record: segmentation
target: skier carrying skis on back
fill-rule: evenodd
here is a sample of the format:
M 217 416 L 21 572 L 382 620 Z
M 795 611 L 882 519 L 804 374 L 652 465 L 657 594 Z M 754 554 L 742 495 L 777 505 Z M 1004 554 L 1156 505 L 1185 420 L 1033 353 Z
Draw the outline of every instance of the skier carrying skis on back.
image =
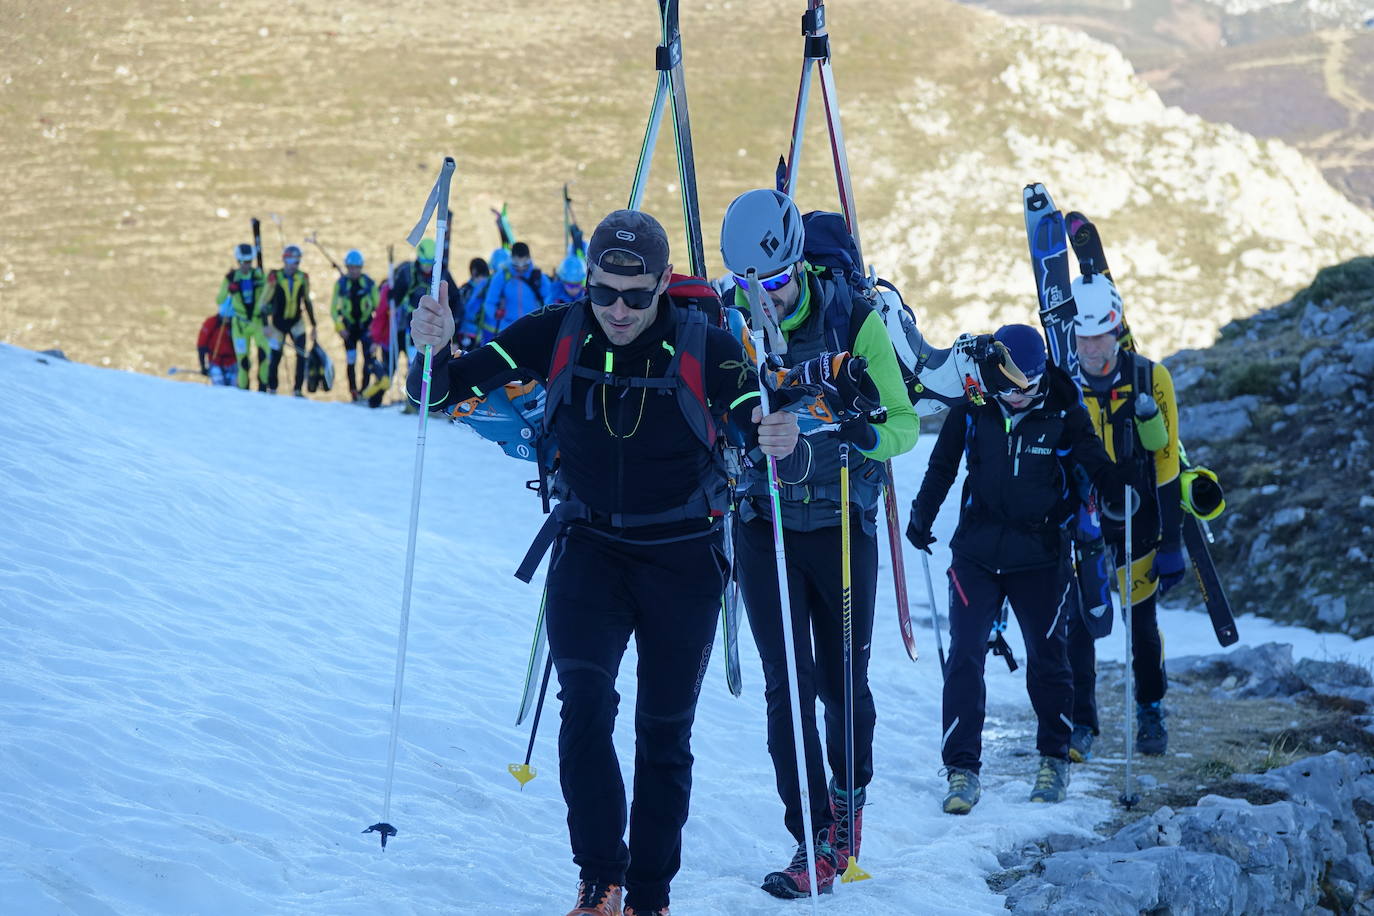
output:
M 351 400 L 359 400 L 359 387 L 356 368 L 360 353 L 363 363 L 361 387 L 367 389 L 371 377 L 369 329 L 373 315 L 378 303 L 378 289 L 371 277 L 363 272 L 364 257 L 358 249 L 352 249 L 346 255 L 344 261 L 347 273 L 336 281 L 331 307 L 335 330 L 340 334 L 346 354 L 348 382 Z
M 1121 480 L 1091 426 L 1072 379 L 1047 362 L 1045 344 L 1038 330 L 1019 324 L 1001 327 L 993 336 L 1004 356 L 1000 370 L 982 373 L 992 397 L 954 406 L 942 426 L 919 492 L 913 503 L 907 537 L 916 548 L 930 552 L 933 524 L 964 456 L 967 468 L 958 525 L 951 540 L 949 650 L 944 672 L 942 757 L 949 786 L 941 806 L 946 814 L 968 814 L 980 798 L 981 740 L 986 698 L 984 675 L 989 633 L 1006 598 L 1020 623 L 1027 654 L 1027 689 L 1038 721 L 1037 740 L 1040 762 L 1030 801 L 1059 802 L 1066 796 L 1073 687 L 1067 651 L 1068 620 L 1077 616 L 1068 564 L 1067 522 L 1073 509 L 1064 462 L 1080 465 L 1098 487 Z
M 253 245 L 245 243 L 235 246 L 234 255 L 237 266 L 225 275 L 217 299 L 222 312 L 232 316 L 231 339 L 238 360 L 237 387 L 245 390 L 251 387 L 253 350 L 257 350 L 259 391 L 267 391 L 269 366 L 268 351 L 270 344 L 265 328 L 269 304 L 266 300 L 264 273 L 253 264 L 257 252 Z
M 266 299 L 269 305 L 270 317 L 266 330 L 271 342 L 271 360 L 269 368 L 269 391 L 277 391 L 284 341 L 289 338 L 296 355 L 295 366 L 294 395 L 302 398 L 307 354 L 304 316 L 309 318 L 312 348 L 316 336 L 317 324 L 310 292 L 309 275 L 299 269 L 302 253 L 297 245 L 287 245 L 283 251 L 283 269 L 268 272 Z
M 872 742 L 876 714 L 867 678 L 877 581 L 876 511 L 884 478 L 884 461 L 913 447 L 920 432 L 883 319 L 833 273 L 815 268 L 805 258 L 802 216 L 787 195 L 769 188 L 742 193 L 727 209 L 721 232 L 721 253 L 736 285 L 731 301 L 744 313 L 749 313 L 747 270 L 756 268 L 763 294 L 773 302 L 786 351 L 768 354 L 775 367 L 790 370 L 789 379 L 823 392 L 813 412 L 828 413 L 828 426 L 805 436 L 797 453 L 806 455 L 802 474 L 780 472 L 788 572 L 813 828 L 817 830 L 816 861 L 818 892 L 826 892 L 851 855 L 858 856 L 862 821 L 856 810 L 854 837 L 847 836 L 847 812 L 862 808 L 873 771 Z M 786 827 L 799 846 L 789 865 L 764 877 L 762 889 L 782 898 L 810 895 L 800 785 L 795 755 L 768 483 L 763 467 L 750 472 L 736 537 L 739 582 L 764 669 L 768 740 Z M 843 662 L 844 650 L 839 452 L 852 445 L 852 596 L 855 795 L 851 799 L 843 789 L 846 770 Z M 818 697 L 824 708 L 826 740 L 824 760 L 814 712 Z M 886 422 L 870 423 L 869 414 L 885 408 Z M 837 777 L 827 784 L 825 761 Z M 766 320 L 765 316 L 750 315 L 751 324 Z M 815 632 L 814 652 L 807 635 Z
M 490 343 L 461 356 L 450 357 L 453 320 L 443 285 L 439 302 L 424 296 L 410 323 L 415 344 L 434 347 L 430 410 L 440 409 L 519 377 L 537 376 L 546 386 L 545 430 L 557 436 L 559 461 L 552 488 L 559 502 L 524 566 L 533 567 L 551 540 L 553 556 L 546 578 L 546 631 L 563 701 L 558 760 L 573 855 L 581 877 L 574 914 L 619 916 L 624 888 L 627 916 L 667 913 L 670 882 L 678 870 L 691 784 L 690 736 L 702 678 L 711 652 L 727 568 L 722 546 L 722 517 L 728 498 L 715 453 L 722 415 L 741 432 L 755 462 L 772 455 L 795 476 L 805 469 L 804 453 L 792 457 L 798 438 L 796 416 L 779 411 L 760 421 L 758 380 L 737 340 L 707 323 L 702 312 L 675 306 L 665 292 L 672 276 L 667 237 L 658 221 L 640 211 L 620 210 L 607 215 L 590 238 L 588 297 L 567 305 L 548 307 L 503 328 Z M 613 685 L 630 635 L 635 635 L 639 655 L 634 790 L 628 813 L 621 771 L 612 740 L 618 697 Z M 408 378 L 408 395 L 419 398 L 422 370 L 417 364 Z
M 1082 395 L 1093 425 L 1114 461 L 1118 461 L 1132 492 L 1131 634 L 1137 713 L 1136 747 L 1144 755 L 1164 755 L 1168 740 L 1162 703 L 1167 687 L 1162 638 L 1157 622 L 1156 599 L 1183 580 L 1186 567 L 1182 546 L 1182 510 L 1177 408 L 1171 375 L 1166 367 L 1120 347 L 1119 338 L 1124 326 L 1122 300 L 1111 280 L 1100 274 L 1073 279 L 1072 289 L 1078 312 L 1075 323 Z M 1095 642 L 1078 620 L 1069 631 L 1069 651 L 1075 684 L 1071 757 L 1081 763 L 1089 758 L 1094 737 L 1099 731 L 1095 694 Z M 1124 486 L 1100 490 L 1104 534 L 1120 565 L 1124 562 Z M 1118 568 L 1118 579 L 1124 584 L 1125 569 Z

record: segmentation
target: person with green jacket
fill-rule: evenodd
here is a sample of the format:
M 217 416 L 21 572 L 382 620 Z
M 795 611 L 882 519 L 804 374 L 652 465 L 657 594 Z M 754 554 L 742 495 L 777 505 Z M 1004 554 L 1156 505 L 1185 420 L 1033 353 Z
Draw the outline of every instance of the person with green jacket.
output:
M 897 357 L 881 316 L 839 277 L 804 260 L 802 217 L 788 196 L 768 188 L 743 193 L 727 208 L 720 245 L 726 267 L 734 274 L 734 306 L 748 314 L 748 269 L 756 269 L 762 295 L 771 299 L 786 350 L 767 342 L 771 365 L 791 373 L 789 378 L 822 392 L 802 420 L 805 473 L 780 481 L 785 546 L 812 823 L 817 832 L 817 891 L 826 891 L 850 855 L 859 855 L 861 819 L 855 810 L 855 836 L 848 836 L 847 813 L 862 806 L 873 773 L 872 744 L 876 712 L 867 677 L 878 570 L 877 515 L 887 460 L 914 447 L 920 426 L 908 396 Z M 810 895 L 799 778 L 797 773 L 766 467 L 758 463 L 749 472 L 736 530 L 737 575 L 764 670 L 768 741 L 787 828 L 799 846 L 790 866 L 765 876 L 763 889 L 780 898 Z M 842 446 L 849 451 L 850 480 L 855 790 L 852 798 L 845 790 L 843 571 L 839 461 Z M 824 709 L 826 758 L 836 779 L 827 780 L 814 708 L 818 697 Z M 872 422 L 879 408 L 887 411 L 884 422 Z M 752 357 L 754 349 L 747 335 L 743 342 Z
M 243 243 L 234 248 L 236 266 L 224 276 L 217 298 L 221 313 L 231 317 L 231 338 L 238 361 L 237 386 L 241 389 L 251 388 L 252 361 L 253 349 L 257 350 L 259 391 L 269 390 L 269 359 L 270 341 L 265 328 L 270 309 L 263 271 L 253 265 L 257 253 L 251 244 Z

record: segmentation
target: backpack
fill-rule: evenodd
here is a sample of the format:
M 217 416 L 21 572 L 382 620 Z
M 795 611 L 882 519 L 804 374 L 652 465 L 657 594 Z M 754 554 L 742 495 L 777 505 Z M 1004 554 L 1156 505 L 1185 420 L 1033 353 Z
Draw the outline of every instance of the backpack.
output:
M 621 387 L 671 391 L 693 434 L 716 459 L 686 505 L 650 515 L 613 515 L 610 522 L 615 528 L 662 524 L 698 517 L 723 517 L 726 507 L 724 463 L 721 446 L 722 428 L 706 400 L 705 360 L 707 319 L 724 313 L 719 298 L 703 279 L 673 275 L 668 290 L 676 309 L 677 325 L 672 358 L 662 378 L 614 378 L 579 365 L 578 360 L 588 334 L 586 310 L 578 303 L 568 305 L 556 336 L 545 385 L 518 382 L 455 406 L 449 415 L 500 445 L 507 454 L 537 463 L 539 478 L 527 485 L 540 494 L 548 518 L 515 574 L 528 583 L 564 522 L 590 517 L 590 509 L 558 480 L 558 447 L 553 420 L 561 408 L 572 403 L 573 379 L 581 377 Z M 551 507 L 551 497 L 559 500 L 557 507 Z
M 322 387 L 326 392 L 331 390 L 334 378 L 334 369 L 331 359 L 321 345 L 316 343 L 307 357 L 307 367 L 308 389 L 312 393 Z
M 850 315 L 854 298 L 864 298 L 884 322 L 894 346 L 905 383 L 909 386 L 916 378 L 930 353 L 916 328 L 914 314 L 891 282 L 879 277 L 871 282 L 860 270 L 861 259 L 856 242 L 842 214 L 828 211 L 811 211 L 802 216 L 803 233 L 803 257 L 820 277 L 834 279 L 837 293 L 825 315 L 826 331 L 839 331 L 841 339 L 848 339 Z

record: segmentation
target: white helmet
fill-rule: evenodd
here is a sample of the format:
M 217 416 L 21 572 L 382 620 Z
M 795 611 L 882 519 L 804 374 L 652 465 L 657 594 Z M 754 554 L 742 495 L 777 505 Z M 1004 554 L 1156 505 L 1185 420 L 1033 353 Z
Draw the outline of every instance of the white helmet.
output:
M 1122 300 L 1113 282 L 1102 274 L 1090 274 L 1085 277 L 1073 278 L 1071 288 L 1077 310 L 1075 321 L 1075 332 L 1081 336 L 1094 336 L 1116 331 L 1123 323 L 1123 305 Z

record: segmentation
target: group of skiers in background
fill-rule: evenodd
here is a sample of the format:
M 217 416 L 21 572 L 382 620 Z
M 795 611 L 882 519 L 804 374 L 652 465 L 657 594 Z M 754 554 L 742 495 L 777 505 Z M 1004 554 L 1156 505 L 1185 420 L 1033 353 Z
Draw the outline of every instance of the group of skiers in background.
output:
M 320 344 L 309 275 L 300 269 L 301 248 L 293 244 L 283 247 L 281 268 L 263 272 L 260 244 L 240 243 L 233 248 L 234 266 L 224 275 L 214 311 L 202 324 L 196 343 L 201 372 L 215 384 L 251 389 L 255 375 L 259 391 L 277 393 L 284 351 L 295 352 L 294 396 L 333 387 L 332 361 Z M 365 271 L 365 257 L 359 249 L 348 250 L 339 271 L 330 291 L 330 317 L 345 354 L 350 399 L 377 408 L 391 388 L 399 358 L 404 354 L 408 366 L 417 351 L 409 336 L 409 321 L 421 296 L 429 291 L 436 264 L 435 241 L 425 238 L 416 248 L 413 260 L 390 266 L 380 283 Z M 581 233 L 572 225 L 570 250 L 551 277 L 534 264 L 527 243 L 507 240 L 487 258 L 472 258 L 466 283 L 456 285 L 445 264 L 440 277 L 450 285 L 456 330 L 451 345 L 462 352 L 482 344 L 518 319 L 548 305 L 572 301 L 583 296 L 586 274 Z
M 1183 579 L 1177 410 L 1168 370 L 1126 348 L 1121 298 L 1105 274 L 1075 279 L 1078 375 L 1050 361 L 1042 331 L 1020 323 L 962 336 L 947 350 L 928 347 L 895 290 L 881 292 L 837 267 L 786 193 L 764 188 L 739 195 L 726 211 L 719 238 L 728 276 L 712 284 L 674 275 L 665 231 L 645 212 L 616 210 L 599 223 L 573 270 L 566 260 L 554 282 L 540 277 L 523 245 L 471 265 L 469 282 L 429 297 L 427 280 L 396 282 L 410 345 L 435 348 L 427 405 L 420 366 L 411 361 L 406 390 L 412 401 L 460 420 L 511 385 L 544 385 L 538 411 L 524 418 L 531 436 L 557 445 L 536 451 L 543 495 L 557 504 L 518 573 L 526 580 L 549 551 L 543 617 L 562 702 L 559 771 L 580 885 L 574 914 L 666 914 L 691 792 L 691 727 L 726 590 L 737 581 L 763 669 L 767 735 L 785 826 L 798 846 L 790 862 L 762 878 L 763 890 L 786 899 L 824 892 L 858 860 L 867 787 L 873 778 L 876 711 L 868 677 L 878 579 L 879 506 L 893 458 L 915 447 L 922 417 L 947 411 L 905 530 L 911 545 L 930 554 L 937 515 L 963 461 L 967 472 L 951 544 L 948 657 L 942 655 L 944 812 L 967 815 L 979 801 L 985 660 L 1005 601 L 1021 626 L 1039 759 L 1029 800 L 1053 804 L 1066 798 L 1070 761 L 1087 761 L 1099 729 L 1093 628 L 1078 585 L 1070 529 L 1081 522 L 1085 491 L 1098 494 L 1101 530 L 1117 558 L 1134 556 L 1116 584 L 1130 595 L 1138 748 L 1149 755 L 1167 751 L 1162 702 L 1167 684 L 1154 600 Z M 619 663 L 632 633 L 639 653 L 633 794 L 629 806 L 613 742 Z M 1142 435 L 1135 405 L 1143 391 L 1158 405 L 1158 434 Z M 434 251 L 421 246 L 410 275 L 427 279 Z M 341 334 L 374 310 L 335 312 Z M 1132 552 L 1123 552 L 1127 517 L 1132 518 Z M 788 633 L 796 670 L 789 675 Z

